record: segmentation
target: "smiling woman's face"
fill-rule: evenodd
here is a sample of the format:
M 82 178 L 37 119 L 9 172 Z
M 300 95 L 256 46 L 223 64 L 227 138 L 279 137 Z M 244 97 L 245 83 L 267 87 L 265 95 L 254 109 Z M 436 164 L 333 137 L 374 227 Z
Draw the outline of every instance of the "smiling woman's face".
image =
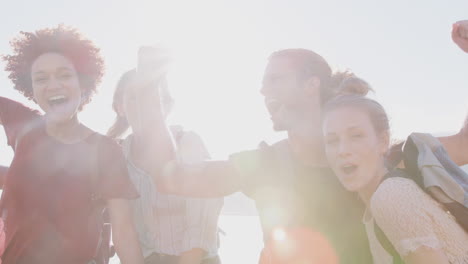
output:
M 59 123 L 67 121 L 73 118 L 78 113 L 82 97 L 78 75 L 72 62 L 64 56 L 58 53 L 44 53 L 35 60 L 31 66 L 31 76 L 34 99 L 44 112 L 48 120 L 54 122 Z
M 355 107 L 342 107 L 331 111 L 325 117 L 323 124 L 323 128 L 326 151 L 327 158 L 331 167 L 338 178 L 345 188 L 350 191 L 359 191 L 366 187 L 376 177 L 384 170 L 384 156 L 388 148 L 388 140 L 386 140 L 386 135 L 378 135 L 367 113 Z

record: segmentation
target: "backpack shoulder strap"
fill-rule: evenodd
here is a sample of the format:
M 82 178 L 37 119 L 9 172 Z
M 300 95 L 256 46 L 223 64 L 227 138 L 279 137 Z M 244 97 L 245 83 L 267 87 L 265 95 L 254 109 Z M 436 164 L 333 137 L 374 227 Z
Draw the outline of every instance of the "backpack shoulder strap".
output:
M 429 134 L 414 133 L 409 136 L 404 148 L 405 165 L 408 170 L 410 175 L 414 175 L 413 180 L 425 191 L 432 196 L 432 198 L 445 206 L 448 211 L 452 214 L 463 229 L 468 231 L 468 174 L 464 171 L 451 159 L 443 146 L 438 139 Z
M 401 257 L 400 255 L 390 241 L 385 234 L 377 224 L 374 220 L 374 231 L 377 238 L 379 242 L 382 246 L 393 258 L 393 264 L 404 264 L 404 262 Z
M 374 231 L 377 238 L 382 247 L 393 257 L 393 264 L 404 264 L 404 262 L 401 257 L 400 255 L 395 248 L 388 238 L 375 221 L 374 222 Z M 401 169 L 395 168 L 385 175 L 385 179 L 388 178 L 397 177 L 401 177 L 405 178 L 412 179 L 407 172 L 403 169 Z

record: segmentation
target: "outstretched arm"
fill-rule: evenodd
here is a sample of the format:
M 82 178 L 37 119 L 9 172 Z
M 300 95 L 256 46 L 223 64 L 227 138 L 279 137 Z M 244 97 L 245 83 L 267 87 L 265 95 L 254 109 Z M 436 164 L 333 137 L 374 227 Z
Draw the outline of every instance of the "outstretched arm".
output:
M 141 121 L 142 127 L 140 132 L 134 132 L 133 135 L 131 158 L 135 165 L 141 168 L 154 177 L 156 186 L 159 191 L 169 193 L 187 196 L 206 197 L 215 197 L 228 195 L 240 189 L 240 179 L 233 165 L 228 161 L 206 161 L 193 165 L 185 165 L 178 161 L 176 153 L 176 148 L 160 107 L 155 106 L 154 101 L 150 99 L 151 91 L 141 93 L 139 102 L 141 110 Z
M 159 191 L 169 193 L 186 196 L 209 198 L 225 196 L 241 190 L 242 179 L 232 163 L 228 161 L 207 161 L 194 165 L 185 165 L 175 161 L 170 161 L 165 167 L 162 173 L 155 177 L 157 187 Z
M 138 103 L 138 120 L 136 128 L 132 126 L 133 132 L 131 158 L 136 165 L 154 177 L 156 185 L 159 191 L 187 196 L 208 197 L 223 196 L 239 190 L 240 180 L 233 165 L 227 161 L 205 162 L 191 166 L 177 162 L 176 148 L 167 125 L 160 93 L 161 86 L 165 85 L 165 77 L 167 69 L 167 60 L 159 52 L 165 52 L 156 48 L 144 47 L 139 50 L 139 71 L 136 77 L 135 87 L 136 99 Z

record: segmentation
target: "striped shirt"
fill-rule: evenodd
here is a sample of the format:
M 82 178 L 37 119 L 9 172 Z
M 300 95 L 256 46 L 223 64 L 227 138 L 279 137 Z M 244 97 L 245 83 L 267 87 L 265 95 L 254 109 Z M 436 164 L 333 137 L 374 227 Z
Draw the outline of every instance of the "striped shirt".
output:
M 223 198 L 208 199 L 188 198 L 179 196 L 157 193 L 152 177 L 147 173 L 134 165 L 129 157 L 131 137 L 130 135 L 123 143 L 124 152 L 127 158 L 128 168 L 131 180 L 141 195 L 139 199 L 130 201 L 133 209 L 133 219 L 139 238 L 144 257 L 156 253 L 179 256 L 184 252 L 196 248 L 200 248 L 207 252 L 206 257 L 216 256 L 219 246 L 218 229 L 217 222 L 223 203 Z M 180 127 L 171 127 L 172 132 L 176 136 L 178 157 L 182 163 L 191 164 L 208 159 L 209 155 L 200 137 L 195 133 L 182 131 Z

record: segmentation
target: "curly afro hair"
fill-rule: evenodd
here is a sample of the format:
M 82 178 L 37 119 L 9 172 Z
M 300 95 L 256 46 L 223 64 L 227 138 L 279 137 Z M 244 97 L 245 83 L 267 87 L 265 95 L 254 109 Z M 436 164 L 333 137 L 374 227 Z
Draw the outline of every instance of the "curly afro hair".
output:
M 21 31 L 18 37 L 9 42 L 13 49 L 13 54 L 2 56 L 2 58 L 6 63 L 5 71 L 9 72 L 9 77 L 13 83 L 15 89 L 29 99 L 33 100 L 33 94 L 31 74 L 31 66 L 36 59 L 42 54 L 51 52 L 58 53 L 68 58 L 74 66 L 77 72 L 81 88 L 83 95 L 81 107 L 89 102 L 102 78 L 104 71 L 104 61 L 100 54 L 100 50 L 89 40 L 83 37 L 77 29 L 60 24 L 57 27 L 40 29 L 34 32 L 25 32 Z

